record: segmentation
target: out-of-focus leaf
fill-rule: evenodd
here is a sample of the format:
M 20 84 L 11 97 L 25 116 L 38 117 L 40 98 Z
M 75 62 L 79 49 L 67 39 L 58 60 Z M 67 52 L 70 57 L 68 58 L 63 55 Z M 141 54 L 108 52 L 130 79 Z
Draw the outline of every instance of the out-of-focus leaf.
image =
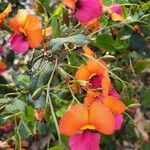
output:
M 144 55 L 146 57 L 150 57 L 150 49 L 148 48 L 148 44 L 144 39 L 144 37 L 143 37 L 138 33 L 133 32 L 129 40 L 129 50 L 135 51 L 142 55 Z
M 147 143 L 144 143 L 140 149 L 141 150 L 149 150 L 150 148 L 150 142 L 145 142 Z
M 60 33 L 60 29 L 59 20 L 58 21 L 57 17 L 53 17 L 51 20 L 50 26 L 52 27 L 53 31 L 52 38 L 55 38 L 59 37 Z
M 142 59 L 144 60 L 139 60 L 136 62 L 135 63 L 133 66 L 133 67 L 136 72 L 140 72 L 149 67 L 150 67 L 150 59 Z
M 144 88 L 141 92 L 141 99 L 142 103 L 145 108 L 150 108 L 150 88 Z
M 71 43 L 76 45 L 77 46 L 82 47 L 82 46 L 87 44 L 90 43 L 90 39 L 87 37 L 81 34 L 77 34 L 79 35 L 76 35 L 64 38 L 60 38 L 52 39 L 49 44 L 49 47 L 52 52 L 57 52 L 55 51 L 60 50 L 65 43 Z
M 58 146 L 60 145 L 56 146 L 55 146 L 48 149 L 49 150 L 63 150 L 62 147 L 63 146 Z

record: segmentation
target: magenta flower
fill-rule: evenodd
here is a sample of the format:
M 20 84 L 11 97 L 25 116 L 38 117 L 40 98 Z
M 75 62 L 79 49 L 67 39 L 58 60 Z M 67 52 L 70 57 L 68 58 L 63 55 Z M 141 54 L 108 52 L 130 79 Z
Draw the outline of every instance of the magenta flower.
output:
M 29 48 L 29 44 L 25 36 L 21 34 L 17 33 L 14 33 L 8 40 L 8 44 L 9 44 L 11 48 L 14 52 L 19 54 L 23 54 L 27 52 Z
M 93 21 L 92 20 L 97 18 L 102 15 L 102 3 L 98 0 L 78 0 L 76 5 L 77 9 L 77 10 L 75 14 L 75 15 L 77 19 L 78 20 L 82 23 L 88 23 L 89 21 Z
M 122 16 L 122 9 L 120 5 L 119 4 L 115 4 L 111 6 L 110 9 L 114 12 L 112 13 L 116 13 L 121 16 Z
M 123 115 L 121 114 L 115 114 L 115 130 L 120 130 L 122 126 L 123 122 Z
M 101 16 L 102 14 L 102 1 L 100 0 L 76 0 L 78 1 L 72 0 L 62 0 L 62 3 L 66 6 L 70 8 L 73 14 L 75 14 L 76 19 L 80 21 L 81 23 L 85 24 Z
M 80 133 L 70 137 L 69 140 L 69 145 L 71 148 L 71 150 L 99 150 L 100 148 L 99 149 L 100 134 L 91 132 L 92 131 L 85 131 L 82 133 Z

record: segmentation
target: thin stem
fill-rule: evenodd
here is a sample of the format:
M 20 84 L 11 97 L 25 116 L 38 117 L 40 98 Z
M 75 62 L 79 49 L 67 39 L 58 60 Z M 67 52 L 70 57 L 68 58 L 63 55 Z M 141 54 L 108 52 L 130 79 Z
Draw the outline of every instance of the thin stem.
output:
M 80 103 L 74 94 L 69 84 L 67 84 L 72 96 L 73 100 L 74 100 L 78 103 Z
M 52 101 L 50 95 L 49 91 L 50 93 L 50 85 L 54 75 L 54 73 L 57 67 L 58 60 L 56 59 L 55 65 L 51 75 L 48 82 L 47 89 L 46 101 L 46 105 L 49 104 L 51 110 L 52 116 L 54 120 L 55 125 L 57 132 L 60 145 L 61 145 L 62 141 L 61 143 L 61 136 L 60 135 L 58 122 L 53 108 Z

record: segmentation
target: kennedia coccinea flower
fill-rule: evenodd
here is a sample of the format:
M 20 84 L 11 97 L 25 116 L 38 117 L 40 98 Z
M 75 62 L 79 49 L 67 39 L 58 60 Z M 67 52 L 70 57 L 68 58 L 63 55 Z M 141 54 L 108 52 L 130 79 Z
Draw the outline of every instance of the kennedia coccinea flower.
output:
M 102 0 L 62 0 L 62 3 L 71 9 L 73 14 L 75 14 L 76 19 L 80 21 L 80 22 L 84 24 L 90 22 L 88 21 L 92 21 L 92 20 L 97 18 L 102 15 Z
M 108 8 L 108 12 L 110 15 L 112 20 L 114 21 L 118 21 L 125 22 L 125 19 L 124 19 L 121 6 L 119 4 L 115 4 L 113 5 Z
M 87 62 L 87 64 L 83 65 L 80 66 L 75 75 L 75 79 L 78 80 L 82 80 L 87 82 L 86 88 L 87 87 L 89 89 L 97 89 L 101 88 L 104 95 L 108 95 L 109 89 L 111 89 L 111 83 L 106 66 L 106 63 L 99 59 L 94 59 L 96 60 L 89 59 Z
M 42 25 L 40 19 L 36 16 L 29 14 L 29 12 L 25 10 L 19 10 L 16 16 L 10 20 L 9 25 L 9 26 L 14 32 L 8 41 L 8 42 L 10 45 L 10 46 L 14 52 L 23 54 L 28 51 L 28 49 L 29 47 L 34 48 L 38 47 L 42 41 L 43 39 L 42 29 Z
M 10 13 L 12 9 L 11 4 L 8 4 L 7 8 L 2 12 L 0 14 L 0 26 L 2 24 L 6 16 Z
M 109 93 L 109 95 L 104 97 L 102 93 L 98 92 L 94 92 L 90 90 L 89 91 L 88 90 L 85 98 L 84 101 L 85 104 L 89 105 L 94 102 L 92 101 L 98 100 L 100 101 L 112 111 L 114 115 L 115 119 L 115 130 L 120 130 L 120 129 L 122 126 L 123 121 L 123 117 L 122 113 L 125 111 L 126 107 L 124 103 L 120 100 L 120 96 L 115 90 L 111 90 Z
M 85 104 L 78 104 L 74 105 L 66 112 L 65 113 L 60 120 L 60 125 L 59 123 L 60 131 L 62 134 L 70 136 L 75 135 L 79 132 L 89 129 L 94 131 L 96 130 L 101 133 L 108 135 L 113 133 L 114 131 L 115 124 L 115 120 L 112 112 L 104 105 L 103 105 L 101 101 L 97 100 L 90 105 L 89 106 Z

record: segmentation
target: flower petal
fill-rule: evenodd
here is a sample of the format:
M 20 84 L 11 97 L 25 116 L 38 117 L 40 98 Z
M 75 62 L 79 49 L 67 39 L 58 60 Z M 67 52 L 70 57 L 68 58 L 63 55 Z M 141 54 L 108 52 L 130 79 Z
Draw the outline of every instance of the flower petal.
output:
M 109 75 L 107 71 L 104 71 L 103 76 L 102 83 L 101 84 L 102 88 L 102 92 L 104 96 L 108 96 L 109 92 L 109 91 L 112 87 L 111 81 L 109 77 Z
M 90 74 L 88 70 L 86 65 L 81 65 L 83 66 L 80 66 L 75 75 L 75 79 L 78 80 L 83 80 L 88 81 L 90 76 Z
M 62 3 L 69 8 L 72 9 L 73 12 L 75 9 L 76 0 L 62 0 Z
M 85 132 L 78 134 L 75 135 L 70 137 L 69 140 L 69 145 L 71 148 L 71 150 L 99 150 L 99 144 L 100 138 L 100 134 L 91 132 L 92 131 L 85 131 Z
M 81 128 L 86 125 L 88 124 L 88 109 L 86 105 L 84 104 L 77 104 L 73 106 L 63 115 L 63 116 L 60 120 L 60 125 L 59 123 L 60 131 L 61 133 L 65 135 L 71 136 L 77 134 L 75 133 L 81 129 L 79 128 Z
M 119 93 L 115 90 L 114 91 L 113 89 L 109 91 L 109 96 L 116 97 L 118 99 L 120 99 L 121 98 Z
M 7 43 L 11 45 L 10 46 L 14 52 L 19 54 L 23 54 L 27 52 L 29 48 L 29 44 L 26 38 L 22 35 L 18 33 L 16 33 L 12 35 L 9 39 Z
M 122 9 L 120 5 L 119 4 L 115 4 L 113 5 L 109 8 L 113 11 L 112 12 L 116 13 L 121 16 L 122 16 Z
M 84 47 L 83 45 L 83 49 L 82 47 L 84 54 L 86 54 L 88 56 L 94 57 L 94 53 L 86 44 Z
M 2 23 L 5 18 L 9 13 L 10 12 L 12 11 L 12 7 L 11 4 L 8 4 L 7 8 L 1 13 L 0 14 L 0 25 Z
M 25 24 L 25 28 L 24 26 L 25 33 L 28 39 L 30 47 L 33 48 L 37 47 L 38 46 L 39 46 L 43 39 L 42 29 L 42 25 L 40 20 L 37 16 L 29 15 L 28 16 Z
M 18 12 L 16 16 L 10 20 L 9 25 L 11 29 L 15 32 L 19 32 L 19 28 L 22 27 L 23 28 L 26 22 L 28 14 L 28 11 L 23 9 L 19 9 L 21 10 L 18 10 Z
M 127 108 L 125 104 L 121 101 L 116 98 L 111 96 L 108 96 L 104 98 L 103 101 L 104 105 L 109 108 L 112 112 L 117 113 L 123 113 L 126 109 Z
M 85 104 L 88 105 L 92 104 L 95 100 L 99 99 L 100 101 L 101 97 L 101 93 L 99 92 L 94 92 L 90 90 L 88 90 L 85 98 L 84 101 Z
M 89 107 L 89 124 L 94 125 L 96 129 L 97 130 L 102 133 L 108 135 L 113 133 L 114 132 L 115 122 L 114 117 L 111 111 L 100 102 L 102 101 L 96 100 L 98 101 L 94 101 Z
M 120 130 L 122 126 L 123 122 L 123 115 L 121 114 L 115 114 L 115 130 Z
M 99 0 L 78 0 L 76 6 L 77 6 L 77 10 L 75 15 L 78 20 L 82 23 L 88 23 L 88 22 L 93 20 L 93 19 L 97 18 L 102 15 L 102 5 Z
M 101 74 L 106 70 L 106 66 L 105 62 L 104 62 L 99 59 L 95 59 L 95 61 L 90 59 L 89 59 L 87 63 L 87 68 L 91 75 L 92 74 Z

